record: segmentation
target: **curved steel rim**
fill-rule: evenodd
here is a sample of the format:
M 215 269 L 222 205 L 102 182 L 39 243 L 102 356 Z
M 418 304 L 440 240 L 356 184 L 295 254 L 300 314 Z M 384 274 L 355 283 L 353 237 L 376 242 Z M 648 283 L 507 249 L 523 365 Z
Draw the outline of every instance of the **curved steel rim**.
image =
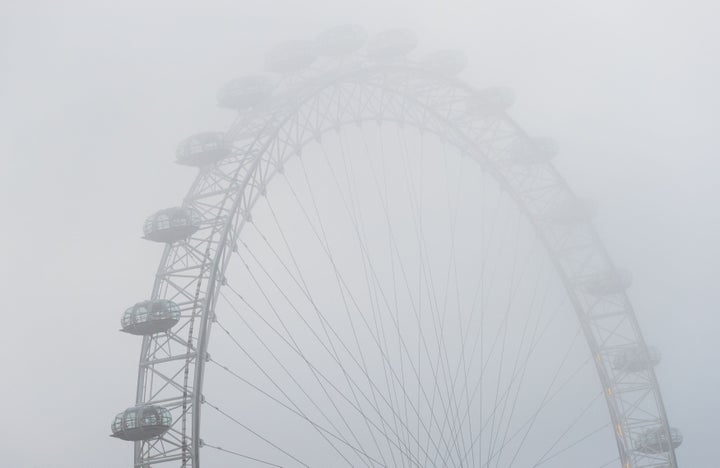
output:
M 186 321 L 168 339 L 151 335 L 143 340 L 138 377 L 136 403 L 171 403 L 167 406 L 181 412 L 180 426 L 170 453 L 158 451 L 151 441 L 135 443 L 135 466 L 178 460 L 185 466 L 199 466 L 200 430 L 203 377 L 215 304 L 232 249 L 254 205 L 273 175 L 311 139 L 330 129 L 361 120 L 397 120 L 441 135 L 482 165 L 505 188 L 536 229 L 566 289 L 580 321 L 602 383 L 623 467 L 656 466 L 661 463 L 677 467 L 674 451 L 651 455 L 639 452 L 634 445 L 635 436 L 649 428 L 663 427 L 669 436 L 669 428 L 656 378 L 651 368 L 631 375 L 615 370 L 610 363 L 620 350 L 633 346 L 647 349 L 627 296 L 622 292 L 609 299 L 592 297 L 579 287 L 580 280 L 588 275 L 616 269 L 590 223 L 558 227 L 547 219 L 547 209 L 562 201 L 578 201 L 563 179 L 549 163 L 527 166 L 511 162 L 501 149 L 482 137 L 490 121 L 518 139 L 528 137 L 502 112 L 473 117 L 464 106 L 477 92 L 460 81 L 410 65 L 375 65 L 355 67 L 306 80 L 301 86 L 293 87 L 248 115 L 242 116 L 227 133 L 237 146 L 233 156 L 199 173 L 182 205 L 197 208 L 204 216 L 203 230 L 186 242 L 166 246 L 153 289 L 152 299 L 163 298 L 182 289 L 173 283 L 178 261 L 184 259 L 185 271 L 197 271 L 196 279 L 183 288 Z M 164 340 L 177 342 L 186 349 L 173 360 L 184 363 L 172 377 L 156 369 L 170 360 L 159 360 L 156 355 Z M 363 94 L 342 95 L 344 86 L 354 87 L 354 92 L 371 94 L 359 109 L 345 104 Z M 153 387 L 156 377 L 162 390 L 174 387 L 178 398 L 155 398 Z M 397 108 L 372 108 L 373 92 L 379 100 L 395 99 Z M 321 99 L 330 107 L 336 98 L 336 115 L 321 108 Z M 318 120 L 301 122 L 300 117 L 314 113 Z M 192 422 L 188 435 L 187 420 Z

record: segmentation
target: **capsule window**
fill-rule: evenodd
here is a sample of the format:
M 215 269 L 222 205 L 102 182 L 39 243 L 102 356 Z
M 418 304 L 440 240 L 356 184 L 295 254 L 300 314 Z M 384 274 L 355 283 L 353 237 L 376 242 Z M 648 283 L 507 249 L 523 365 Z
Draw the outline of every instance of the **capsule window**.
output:
M 139 305 L 141 306 L 137 306 L 136 312 L 134 320 L 136 323 L 140 322 L 144 322 L 148 320 L 148 310 L 146 306 L 144 305 Z
M 125 429 L 133 429 L 137 427 L 137 414 L 135 410 L 130 410 L 125 413 L 123 417 Z
M 141 424 L 144 426 L 151 426 L 158 425 L 159 423 L 157 414 L 153 411 L 146 411 L 143 415 Z

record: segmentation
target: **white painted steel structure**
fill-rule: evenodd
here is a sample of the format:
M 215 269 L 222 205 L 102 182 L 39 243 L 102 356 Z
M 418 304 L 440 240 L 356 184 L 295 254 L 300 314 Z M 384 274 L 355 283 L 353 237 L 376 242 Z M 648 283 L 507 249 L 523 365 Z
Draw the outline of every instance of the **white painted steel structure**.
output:
M 218 162 L 202 167 L 181 205 L 201 215 L 200 228 L 186 239 L 166 245 L 157 273 L 151 300 L 166 299 L 178 304 L 182 313 L 178 324 L 167 332 L 143 337 L 137 384 L 136 404 L 162 406 L 172 413 L 173 426 L 160 438 L 135 442 L 134 467 L 167 466 L 197 467 L 201 466 L 203 389 L 209 344 L 219 293 L 224 284 L 226 269 L 255 205 L 272 178 L 282 171 L 287 161 L 301 153 L 304 146 L 329 131 L 364 122 L 397 122 L 437 135 L 483 167 L 512 198 L 537 231 L 571 300 L 592 354 L 613 425 L 621 467 L 677 467 L 674 450 L 643 450 L 638 444 L 644 434 L 657 429 L 670 441 L 672 437 L 652 365 L 630 373 L 613 363 L 628 350 L 647 354 L 647 348 L 624 288 L 600 292 L 587 286 L 590 280 L 617 270 L 590 223 L 586 210 L 547 158 L 518 158 L 506 141 L 520 142 L 527 148 L 539 143 L 527 136 L 505 112 L 509 97 L 504 90 L 478 90 L 432 66 L 400 57 L 374 59 L 360 52 L 326 60 L 316 68 L 303 68 L 310 60 L 304 47 L 300 70 L 292 70 L 293 63 L 280 63 L 283 53 L 274 51 L 274 68 L 291 71 L 278 82 L 274 92 L 252 107 L 242 109 L 225 136 L 233 144 L 229 155 Z M 537 153 L 548 153 L 548 144 Z

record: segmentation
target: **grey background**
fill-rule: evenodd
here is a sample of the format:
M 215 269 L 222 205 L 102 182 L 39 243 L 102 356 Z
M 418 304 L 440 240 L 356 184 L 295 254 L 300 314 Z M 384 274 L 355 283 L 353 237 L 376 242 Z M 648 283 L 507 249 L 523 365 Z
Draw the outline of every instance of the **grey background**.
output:
M 215 107 L 215 89 L 230 77 L 262 68 L 263 52 L 277 40 L 310 37 L 327 27 L 344 22 L 360 23 L 372 32 L 395 26 L 411 26 L 421 35 L 420 53 L 446 47 L 462 47 L 471 59 L 463 78 L 477 86 L 503 84 L 514 88 L 519 99 L 510 113 L 532 134 L 554 136 L 563 148 L 556 162 L 578 193 L 596 198 L 600 211 L 596 224 L 617 263 L 628 267 L 636 278 L 630 293 L 648 341 L 665 353 L 658 372 L 672 425 L 681 428 L 687 440 L 677 453 L 682 467 L 715 467 L 719 377 L 716 356 L 720 267 L 718 188 L 718 58 L 717 6 L 712 2 L 630 1 L 396 1 L 127 1 L 4 1 L 0 7 L 0 201 L 2 212 L 0 279 L 3 301 L 4 332 L 0 345 L 2 419 L 0 449 L 6 467 L 128 467 L 131 446 L 108 437 L 110 419 L 133 401 L 138 342 L 117 332 L 120 311 L 149 294 L 160 249 L 140 239 L 142 219 L 158 208 L 177 204 L 195 174 L 172 163 L 175 143 L 192 132 L 229 126 L 231 115 Z

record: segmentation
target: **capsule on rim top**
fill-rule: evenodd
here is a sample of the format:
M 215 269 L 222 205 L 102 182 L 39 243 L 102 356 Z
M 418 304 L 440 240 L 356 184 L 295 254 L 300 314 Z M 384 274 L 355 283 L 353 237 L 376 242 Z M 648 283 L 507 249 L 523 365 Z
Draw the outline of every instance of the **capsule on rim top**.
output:
M 265 70 L 271 72 L 284 74 L 297 72 L 307 68 L 314 62 L 317 57 L 316 45 L 312 41 L 300 40 L 282 42 L 269 50 L 265 58 Z
M 457 49 L 448 49 L 444 50 L 439 50 L 430 54 L 423 59 L 420 63 L 422 67 L 437 73 L 451 76 L 455 76 L 464 70 L 467 65 L 467 55 L 463 50 Z
M 335 27 L 327 30 L 320 34 L 316 41 L 316 47 L 319 55 L 333 57 L 342 57 L 353 53 L 360 49 L 367 41 L 367 33 L 362 27 L 352 24 Z
M 217 95 L 217 102 L 220 107 L 234 110 L 241 111 L 255 107 L 269 98 L 274 91 L 275 85 L 269 76 L 262 74 L 248 75 L 231 80 L 220 88 Z
M 366 47 L 367 55 L 372 58 L 379 59 L 391 59 L 404 57 L 417 47 L 418 43 L 418 38 L 414 31 L 407 29 L 392 29 L 377 34 L 370 39 Z

